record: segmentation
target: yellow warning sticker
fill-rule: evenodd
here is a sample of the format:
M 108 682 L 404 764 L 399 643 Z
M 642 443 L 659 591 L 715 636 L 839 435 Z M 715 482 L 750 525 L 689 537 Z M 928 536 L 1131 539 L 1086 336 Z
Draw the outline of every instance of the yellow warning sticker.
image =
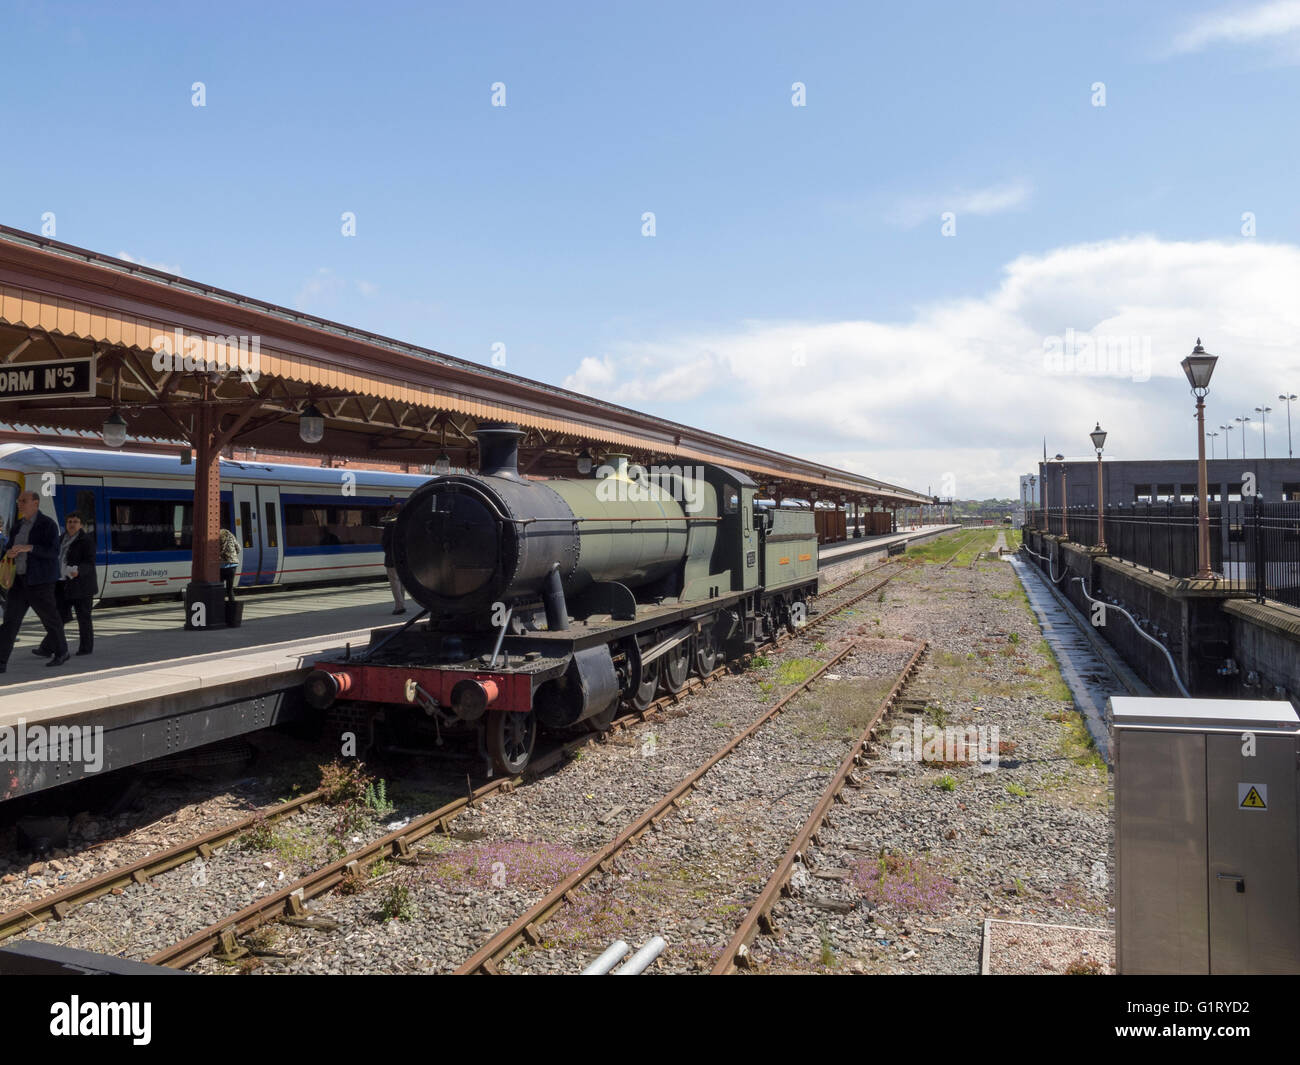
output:
M 1267 784 L 1238 783 L 1238 805 L 1239 809 L 1267 810 Z

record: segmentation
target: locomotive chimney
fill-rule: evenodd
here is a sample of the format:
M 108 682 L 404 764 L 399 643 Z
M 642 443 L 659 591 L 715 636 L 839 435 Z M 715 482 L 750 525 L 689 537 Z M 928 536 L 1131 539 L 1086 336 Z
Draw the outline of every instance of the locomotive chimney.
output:
M 525 435 L 516 424 L 497 422 L 483 422 L 475 431 L 479 452 L 479 475 L 521 479 L 518 470 L 518 444 Z

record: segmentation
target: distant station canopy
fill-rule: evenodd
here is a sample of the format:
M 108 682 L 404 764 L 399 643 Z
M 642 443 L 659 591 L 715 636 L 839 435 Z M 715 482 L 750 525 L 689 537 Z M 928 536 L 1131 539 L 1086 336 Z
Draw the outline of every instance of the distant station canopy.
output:
M 9 228 L 0 226 L 0 422 L 15 429 L 67 433 L 59 442 L 114 446 L 137 445 L 195 456 L 194 583 L 218 588 L 219 453 L 232 445 L 274 452 L 432 467 L 475 466 L 474 430 L 480 420 L 514 422 L 526 431 L 520 446 L 521 473 L 569 476 L 608 453 L 628 454 L 640 463 L 710 462 L 743 470 L 776 496 L 892 509 L 931 503 L 933 499 L 894 485 L 760 448 L 437 352 L 348 327 Z

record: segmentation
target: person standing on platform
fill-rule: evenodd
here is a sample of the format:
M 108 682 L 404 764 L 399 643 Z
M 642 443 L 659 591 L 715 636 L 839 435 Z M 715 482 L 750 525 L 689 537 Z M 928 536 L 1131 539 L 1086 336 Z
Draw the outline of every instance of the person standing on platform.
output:
M 225 584 L 227 601 L 234 602 L 234 582 L 242 557 L 242 552 L 238 542 L 231 531 L 222 527 L 219 536 L 220 566 L 221 576 Z
M 92 607 L 98 588 L 94 541 L 84 529 L 81 515 L 72 511 L 65 519 L 65 533 L 59 544 L 59 567 L 63 578 L 56 584 L 55 599 L 65 626 L 76 612 L 80 640 L 76 655 L 90 655 L 93 651 Z M 47 635 L 41 645 L 32 652 L 48 656 L 53 653 L 51 636 Z
M 0 517 L 0 557 L 3 557 L 9 546 L 9 531 L 4 523 L 4 519 Z M 0 585 L 0 623 L 3 623 L 3 614 L 7 599 L 8 593 L 8 589 Z
M 388 577 L 390 588 L 395 604 L 392 614 L 397 615 L 406 613 L 403 586 L 395 568 L 393 553 L 393 540 L 397 515 L 399 509 L 392 496 L 390 499 L 390 510 L 381 521 L 382 527 L 382 535 L 383 563 Z
M 15 560 L 15 578 L 9 593 L 4 621 L 0 628 L 0 672 L 4 672 L 20 627 L 29 606 L 36 612 L 50 637 L 53 656 L 46 666 L 60 666 L 70 660 L 62 620 L 55 602 L 55 585 L 59 578 L 59 535 L 57 523 L 39 510 L 39 498 L 35 492 L 25 491 L 18 496 L 19 523 L 5 557 Z

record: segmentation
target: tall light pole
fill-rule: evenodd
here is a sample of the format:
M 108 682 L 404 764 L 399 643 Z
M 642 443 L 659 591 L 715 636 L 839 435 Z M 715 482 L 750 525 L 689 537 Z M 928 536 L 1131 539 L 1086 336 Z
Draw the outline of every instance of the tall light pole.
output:
M 1256 412 L 1261 414 L 1261 419 L 1263 442 L 1263 458 L 1267 460 L 1267 439 L 1266 434 L 1267 430 L 1266 415 L 1273 410 L 1268 406 L 1254 408 Z
M 1068 498 L 1066 488 L 1066 467 L 1063 455 L 1058 453 L 1053 460 L 1060 465 L 1061 483 L 1061 534 L 1063 538 L 1068 540 L 1067 515 L 1067 502 Z
M 1217 432 L 1210 432 L 1205 435 L 1210 439 L 1211 455 L 1211 460 L 1214 460 L 1214 441 L 1217 436 L 1221 434 Z
M 1097 547 L 1104 551 L 1106 547 L 1104 532 L 1103 472 L 1102 463 L 1102 453 L 1107 433 L 1101 429 L 1098 421 L 1096 427 L 1089 435 L 1097 455 L 1098 467 L 1097 471 L 1098 513 Z
M 1205 353 L 1199 336 L 1193 352 L 1180 363 L 1196 398 L 1196 412 L 1198 427 L 1198 564 L 1197 579 L 1211 580 L 1209 524 L 1208 513 L 1208 477 L 1205 452 L 1204 401 L 1218 357 Z
M 1230 460 L 1230 434 L 1235 428 L 1232 424 L 1220 425 L 1219 429 L 1224 431 L 1225 439 L 1225 458 Z
M 1234 421 L 1240 423 L 1242 451 L 1242 457 L 1244 461 L 1247 457 L 1245 454 L 1245 435 L 1246 424 L 1252 419 L 1248 416 L 1234 418 Z
M 1279 394 L 1278 399 L 1287 403 L 1288 446 L 1288 458 L 1293 457 L 1291 431 L 1291 402 L 1297 399 L 1296 394 Z
M 1050 516 L 1049 491 L 1049 470 L 1047 464 L 1046 454 L 1044 452 L 1044 461 L 1041 467 L 1042 472 L 1041 477 L 1041 487 L 1043 503 L 1044 519 L 1044 524 L 1043 529 L 1044 533 L 1050 533 L 1051 529 Z

